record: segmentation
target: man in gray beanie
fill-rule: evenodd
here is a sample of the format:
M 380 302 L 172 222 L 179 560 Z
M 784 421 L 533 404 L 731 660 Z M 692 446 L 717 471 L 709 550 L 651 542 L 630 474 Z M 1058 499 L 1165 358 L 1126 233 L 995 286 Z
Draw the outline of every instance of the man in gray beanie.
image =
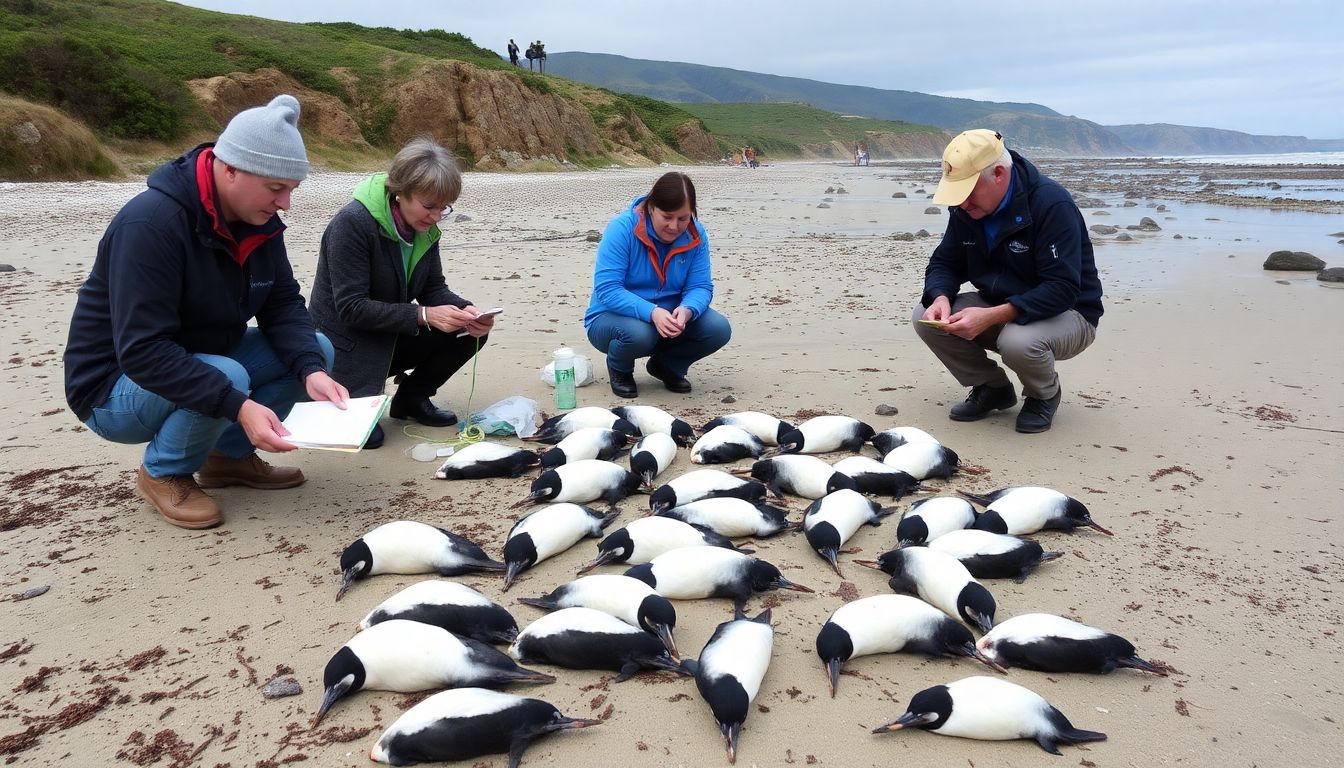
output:
M 310 169 L 298 124 L 300 104 L 292 95 L 278 95 L 266 105 L 242 111 L 230 121 L 215 144 L 203 144 L 152 172 L 146 189 L 128 202 L 111 222 L 99 244 L 93 269 L 79 292 L 64 356 L 67 402 L 76 415 L 95 434 L 118 443 L 148 443 L 134 488 L 170 523 L 185 528 L 209 528 L 223 521 L 218 505 L 201 489 L 240 485 L 262 489 L 292 488 L 306 481 L 300 469 L 270 466 L 255 451 L 292 451 L 281 421 L 301 396 L 345 406 L 349 392 L 329 376 L 334 348 L 315 329 L 287 258 L 278 211 L 289 209 L 291 194 Z

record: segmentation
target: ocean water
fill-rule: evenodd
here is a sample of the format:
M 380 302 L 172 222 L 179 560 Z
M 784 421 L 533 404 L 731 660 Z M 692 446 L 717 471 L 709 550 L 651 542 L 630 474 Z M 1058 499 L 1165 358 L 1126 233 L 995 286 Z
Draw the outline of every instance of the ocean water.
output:
M 1161 163 L 1185 163 L 1266 166 L 1299 165 L 1321 165 L 1344 166 L 1344 151 L 1314 152 L 1271 154 L 1201 155 L 1162 157 L 1149 158 L 1150 161 Z

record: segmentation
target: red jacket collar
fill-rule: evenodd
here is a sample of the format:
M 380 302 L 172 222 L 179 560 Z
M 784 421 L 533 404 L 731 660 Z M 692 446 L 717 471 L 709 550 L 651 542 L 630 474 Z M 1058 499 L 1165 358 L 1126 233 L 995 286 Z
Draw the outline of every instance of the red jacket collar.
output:
M 263 230 L 250 233 L 244 236 L 241 242 L 236 240 L 217 204 L 217 197 L 213 172 L 214 153 L 212 149 L 208 147 L 198 153 L 196 164 L 196 178 L 200 202 L 210 224 L 211 231 L 220 239 L 236 262 L 241 266 L 246 263 L 248 256 L 261 245 L 284 230 L 285 226 L 282 222 L 277 221 L 275 226 L 268 226 Z

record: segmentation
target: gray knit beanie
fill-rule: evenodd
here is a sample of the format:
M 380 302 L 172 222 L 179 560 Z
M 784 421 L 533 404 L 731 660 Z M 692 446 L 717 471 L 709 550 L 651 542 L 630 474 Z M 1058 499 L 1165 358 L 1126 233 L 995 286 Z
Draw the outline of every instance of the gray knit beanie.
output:
M 292 95 L 282 94 L 273 98 L 267 105 L 244 110 L 233 117 L 219 137 L 214 148 L 214 155 L 225 163 L 240 170 L 259 176 L 298 181 L 305 179 L 308 174 L 309 166 L 303 141 L 298 129 L 300 103 Z

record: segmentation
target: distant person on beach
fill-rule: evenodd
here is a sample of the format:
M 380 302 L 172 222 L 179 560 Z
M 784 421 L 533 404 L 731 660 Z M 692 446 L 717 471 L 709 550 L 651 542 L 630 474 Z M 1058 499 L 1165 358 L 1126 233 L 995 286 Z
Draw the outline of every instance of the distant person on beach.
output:
M 96 435 L 118 443 L 147 443 L 134 489 L 171 524 L 195 530 L 222 523 L 220 508 L 202 489 L 239 485 L 268 490 L 296 487 L 306 480 L 299 468 L 273 467 L 256 455 L 257 448 L 277 452 L 293 450 L 281 421 L 301 396 L 345 405 L 349 392 L 328 374 L 334 356 L 330 341 L 316 333 L 288 260 L 278 211 L 290 209 L 291 194 L 310 170 L 298 125 L 299 101 L 283 94 L 263 106 L 239 112 L 213 144 L 203 144 L 150 173 L 146 189 L 119 210 L 100 241 L 92 271 L 79 292 L 64 356 L 66 399 L 78 418 Z
M 583 322 L 593 347 L 606 354 L 612 392 L 622 398 L 634 398 L 639 393 L 633 372 L 636 359 L 647 357 L 646 371 L 673 392 L 688 393 L 693 387 L 686 377 L 691 365 L 724 347 L 731 335 L 730 321 L 710 307 L 714 291 L 707 234 L 697 217 L 696 190 L 687 174 L 671 171 L 658 179 L 648 194 L 640 197 L 609 223 L 597 249 L 592 297 Z
M 998 132 L 978 128 L 956 136 L 945 149 L 942 177 L 932 201 L 952 207 L 948 226 L 926 269 L 924 292 L 913 317 L 916 333 L 963 386 L 972 387 L 966 400 L 951 407 L 950 419 L 972 422 L 1016 405 L 1016 390 L 1005 371 L 986 354 L 993 350 L 1021 381 L 1025 400 L 1016 420 L 1017 432 L 1037 433 L 1049 430 L 1063 394 L 1054 364 L 1078 355 L 1092 343 L 1103 311 L 1101 286 L 1083 216 L 1066 189 L 1040 172 L 1032 163 L 1007 148 Z M 970 282 L 977 290 L 957 293 L 964 282 Z
M 515 66 L 519 66 L 519 47 L 513 39 L 510 39 L 507 47 L 510 63 Z
M 440 252 L 440 222 L 450 216 L 463 184 L 455 155 L 428 138 L 416 138 L 397 153 L 387 173 L 374 174 L 354 187 L 353 199 L 336 214 L 322 235 L 312 294 L 312 313 L 317 325 L 335 344 L 334 373 L 358 397 L 383 394 L 388 377 L 404 376 L 387 410 L 392 419 L 409 419 L 430 427 L 448 427 L 458 422 L 456 413 L 436 406 L 430 398 L 485 344 L 495 317 L 481 317 L 473 304 L 447 287 Z M 382 445 L 386 435 L 377 425 L 363 447 L 374 450 Z

